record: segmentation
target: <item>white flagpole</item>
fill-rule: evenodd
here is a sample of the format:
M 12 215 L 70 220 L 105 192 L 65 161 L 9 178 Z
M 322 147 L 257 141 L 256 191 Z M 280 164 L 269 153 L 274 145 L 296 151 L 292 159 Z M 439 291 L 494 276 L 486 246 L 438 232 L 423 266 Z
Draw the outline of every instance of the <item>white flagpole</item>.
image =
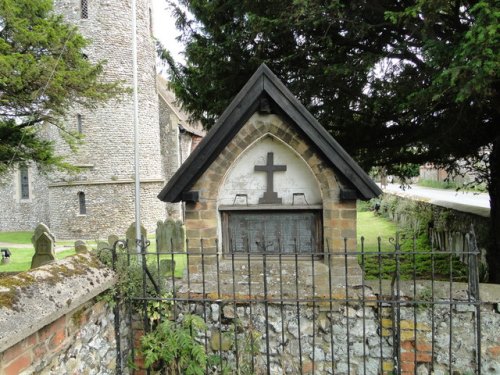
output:
M 141 252 L 141 236 L 140 197 L 140 175 L 139 160 L 140 162 L 139 153 L 139 138 L 140 134 L 139 129 L 138 104 L 138 71 L 137 64 L 137 25 L 136 0 L 132 0 L 132 54 L 133 64 L 132 68 L 133 72 L 133 92 L 134 114 L 134 152 L 135 180 L 135 213 L 136 235 L 136 246 L 137 254 Z

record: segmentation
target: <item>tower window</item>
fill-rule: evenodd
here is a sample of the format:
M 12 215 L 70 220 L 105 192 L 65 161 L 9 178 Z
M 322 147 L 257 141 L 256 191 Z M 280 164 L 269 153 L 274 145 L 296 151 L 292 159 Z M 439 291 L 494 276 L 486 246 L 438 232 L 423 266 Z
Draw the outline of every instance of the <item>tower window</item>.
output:
M 88 0 L 81 0 L 80 4 L 81 6 L 81 18 L 83 19 L 87 19 L 88 17 Z
M 152 10 L 153 9 L 149 8 L 149 28 L 150 34 L 152 37 L 153 33 L 153 19 Z
M 83 192 L 79 192 L 78 195 L 79 207 L 79 211 L 80 215 L 86 215 L 86 202 L 85 193 Z
M 29 185 L 29 175 L 28 168 L 25 166 L 21 166 L 19 170 L 20 174 L 20 193 L 21 199 L 28 199 L 30 198 Z
M 83 129 L 82 118 L 81 114 L 77 114 L 77 130 L 79 134 L 81 134 L 83 133 Z

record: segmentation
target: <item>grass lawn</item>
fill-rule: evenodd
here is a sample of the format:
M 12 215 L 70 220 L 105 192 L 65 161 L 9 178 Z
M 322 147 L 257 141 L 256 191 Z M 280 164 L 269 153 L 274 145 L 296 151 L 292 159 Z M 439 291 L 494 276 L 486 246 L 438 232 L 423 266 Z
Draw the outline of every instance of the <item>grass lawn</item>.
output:
M 177 278 L 181 278 L 185 269 L 187 265 L 187 254 L 173 254 L 173 258 L 171 254 L 147 254 L 147 263 L 150 268 L 158 269 L 158 265 L 160 264 L 160 268 L 162 268 L 161 263 L 165 260 L 172 261 L 172 258 L 175 263 L 175 267 L 174 276 Z M 149 247 L 147 252 L 153 252 L 157 250 L 154 250 Z M 167 277 L 171 277 L 171 271 L 165 276 Z
M 34 248 L 18 248 L 8 247 L 12 254 L 10 263 L 6 264 L 0 264 L 0 272 L 17 272 L 24 271 L 29 269 L 31 265 L 32 258 L 34 254 Z M 74 249 L 70 249 L 60 252 L 56 253 L 56 259 L 62 259 L 68 256 L 76 254 L 75 253 Z
M 6 264 L 0 264 L 0 272 L 14 272 L 26 270 L 30 268 L 32 258 L 34 253 L 34 249 L 18 248 L 14 248 L 8 247 L 12 254 L 10 263 Z
M 11 243 L 11 244 L 22 245 L 18 247 L 14 246 L 2 246 L 2 248 L 8 248 L 12 254 L 10 262 L 7 264 L 0 264 L 0 273 L 7 272 L 20 272 L 30 269 L 32 258 L 34 254 L 34 248 L 32 247 L 31 238 L 33 236 L 33 232 L 23 231 L 18 231 L 16 232 L 0 232 L 0 242 Z M 57 241 L 55 245 L 60 246 L 68 247 L 68 249 L 56 253 L 56 259 L 62 259 L 68 256 L 76 254 L 73 247 L 74 241 Z M 27 245 L 31 245 L 28 248 Z
M 363 265 L 367 279 L 391 279 L 398 266 L 402 279 L 410 279 L 414 277 L 422 279 L 434 277 L 436 279 L 450 279 L 450 266 L 452 270 L 452 278 L 457 281 L 466 281 L 467 274 L 465 266 L 453 256 L 448 254 L 428 254 L 431 250 L 426 237 L 422 236 L 413 242 L 412 236 L 402 237 L 401 242 L 401 250 L 410 252 L 414 250 L 417 254 L 403 254 L 396 257 L 394 253 L 394 243 L 389 240 L 394 239 L 397 232 L 402 230 L 395 223 L 372 212 L 360 210 L 358 214 L 357 232 L 358 236 L 358 251 L 364 250 L 365 256 L 358 256 L 359 263 Z M 29 269 L 34 252 L 33 248 L 9 247 L 12 253 L 10 264 L 0 265 L 0 272 L 17 272 Z M 31 244 L 32 232 L 2 232 L 0 236 L 0 242 L 16 243 L 22 245 Z M 187 256 L 183 254 L 175 254 L 175 277 L 181 277 L 187 264 Z M 57 260 L 76 253 L 72 247 L 75 241 L 57 241 L 57 246 L 68 246 L 68 250 L 56 253 Z M 147 261 L 151 268 L 156 268 L 158 260 L 156 255 L 150 254 Z M 146 250 L 153 254 L 156 250 L 156 242 L 154 236 L 150 239 L 151 245 Z M 164 259 L 172 259 L 172 255 L 164 254 L 159 256 L 160 261 Z M 385 253 L 381 255 L 369 253 L 379 251 L 378 237 L 380 237 L 380 252 Z M 94 241 L 87 241 L 89 247 L 95 247 Z
M 33 236 L 33 232 L 19 231 L 15 232 L 0 232 L 0 242 L 12 243 L 21 244 L 31 244 L 31 237 Z
M 376 216 L 372 211 L 361 211 L 357 213 L 358 220 L 357 224 L 358 244 L 358 249 L 360 252 L 362 242 L 360 237 L 364 237 L 363 246 L 364 251 L 368 252 L 373 251 L 378 251 L 378 237 L 381 237 L 381 251 L 394 251 L 394 246 L 389 243 L 389 238 L 394 238 L 398 228 L 396 224 L 391 221 L 380 216 Z
M 364 250 L 366 256 L 358 255 L 358 261 L 365 270 L 366 279 L 391 279 L 398 268 L 401 279 L 424 279 L 447 280 L 451 278 L 455 281 L 467 281 L 467 270 L 465 265 L 456 257 L 450 254 L 430 254 L 431 250 L 427 236 L 423 234 L 413 240 L 412 234 L 406 233 L 393 222 L 370 211 L 358 211 L 358 223 L 357 227 L 358 239 L 358 251 Z M 410 254 L 403 254 L 396 256 L 392 254 L 395 249 L 394 242 L 390 243 L 389 239 L 394 239 L 397 231 L 401 232 L 400 243 L 402 252 L 410 252 Z M 361 244 L 361 236 L 364 236 L 363 248 Z M 368 254 L 372 252 L 379 252 L 387 254 Z M 379 251 L 378 237 L 381 238 Z
M 419 186 L 432 188 L 439 189 L 446 189 L 468 191 L 483 192 L 487 192 L 487 188 L 484 184 L 474 185 L 466 185 L 458 183 L 451 181 L 437 181 L 424 179 L 420 179 L 417 184 Z

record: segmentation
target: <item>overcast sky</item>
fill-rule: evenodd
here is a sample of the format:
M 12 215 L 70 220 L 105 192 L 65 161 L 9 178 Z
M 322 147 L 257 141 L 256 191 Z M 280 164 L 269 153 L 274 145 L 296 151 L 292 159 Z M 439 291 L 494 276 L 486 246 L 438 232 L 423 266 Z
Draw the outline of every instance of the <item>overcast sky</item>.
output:
M 183 62 L 184 58 L 181 54 L 183 47 L 175 38 L 179 35 L 179 31 L 175 27 L 175 19 L 171 16 L 171 12 L 167 9 L 166 0 L 153 0 L 153 18 L 154 34 L 171 53 L 176 62 Z

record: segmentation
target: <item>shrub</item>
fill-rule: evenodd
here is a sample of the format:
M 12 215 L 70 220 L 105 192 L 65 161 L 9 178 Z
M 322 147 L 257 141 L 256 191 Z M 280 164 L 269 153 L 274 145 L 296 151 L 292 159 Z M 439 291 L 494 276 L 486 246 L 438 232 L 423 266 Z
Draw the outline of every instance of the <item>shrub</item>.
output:
M 208 360 L 204 346 L 197 341 L 196 337 L 206 330 L 206 325 L 201 317 L 194 315 L 185 315 L 178 323 L 167 319 L 157 325 L 155 329 L 141 338 L 141 351 L 144 357 L 146 367 L 153 367 L 158 370 L 165 366 L 169 374 L 204 375 Z

